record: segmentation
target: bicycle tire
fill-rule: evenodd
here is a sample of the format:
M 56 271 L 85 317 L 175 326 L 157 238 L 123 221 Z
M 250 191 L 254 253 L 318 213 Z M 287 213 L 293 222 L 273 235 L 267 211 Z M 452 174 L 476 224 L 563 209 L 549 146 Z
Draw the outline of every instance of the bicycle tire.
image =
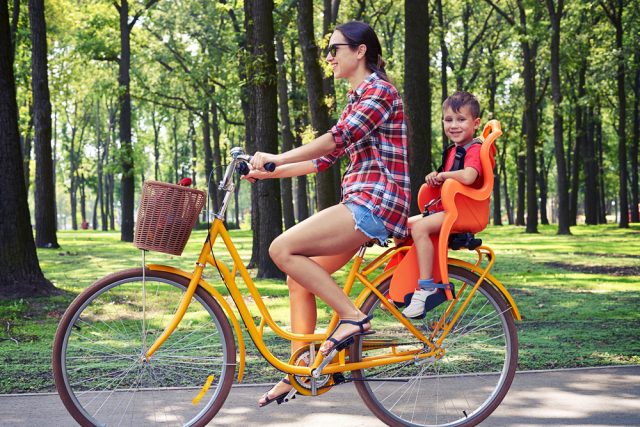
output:
M 102 278 L 78 295 L 61 318 L 53 344 L 52 367 L 57 390 L 66 408 L 76 421 L 83 426 L 106 425 L 171 425 L 204 426 L 214 417 L 224 403 L 232 385 L 236 362 L 236 351 L 234 337 L 227 318 L 216 300 L 202 288 L 198 288 L 183 319 L 174 332 L 147 362 L 142 356 L 169 322 L 189 282 L 186 278 L 173 273 L 145 270 L 145 294 L 143 298 L 142 268 L 121 271 Z M 213 382 L 197 405 L 190 401 L 201 392 L 209 375 L 213 375 Z
M 472 300 L 442 343 L 445 355 L 440 359 L 413 361 L 352 372 L 358 392 L 369 409 L 382 421 L 393 426 L 475 426 L 490 415 L 499 405 L 508 391 L 516 371 L 518 355 L 518 340 L 515 322 L 509 306 L 494 287 L 484 281 L 473 296 Z M 365 314 L 374 314 L 373 326 L 377 333 L 370 338 L 358 339 L 352 347 L 355 361 L 360 361 L 365 356 L 380 354 L 380 347 L 370 346 L 371 350 L 367 350 L 366 339 L 393 340 L 399 345 L 395 349 L 417 349 L 420 345 L 412 334 L 387 310 L 381 310 L 380 300 L 373 294 L 366 299 L 361 308 Z M 457 291 L 466 283 L 465 296 L 479 277 L 474 273 L 457 266 L 449 265 L 449 276 Z M 448 305 L 444 303 L 428 313 L 426 318 L 414 322 L 427 336 Z M 390 285 L 390 279 L 381 284 L 378 289 L 386 296 Z

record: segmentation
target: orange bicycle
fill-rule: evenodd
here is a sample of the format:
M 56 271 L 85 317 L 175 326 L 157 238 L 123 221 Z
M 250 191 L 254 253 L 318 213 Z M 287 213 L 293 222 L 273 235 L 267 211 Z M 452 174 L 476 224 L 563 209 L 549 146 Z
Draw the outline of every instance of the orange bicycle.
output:
M 271 317 L 222 220 L 233 190 L 233 172 L 250 158 L 236 148 L 219 188 L 226 193 L 192 273 L 168 266 L 143 263 L 142 267 L 116 272 L 95 282 L 76 298 L 60 320 L 53 347 L 53 372 L 58 392 L 70 414 L 82 425 L 206 425 L 222 407 L 235 377 L 242 382 L 245 365 L 245 341 L 238 317 L 220 290 L 227 289 L 247 332 L 265 360 L 287 375 L 297 393 L 317 397 L 340 385 L 353 382 L 364 402 L 381 420 L 390 425 L 424 426 L 429 425 L 471 426 L 483 420 L 499 405 L 510 387 L 517 365 L 518 343 L 514 319 L 520 319 L 516 304 L 501 283 L 488 272 L 494 263 L 493 251 L 485 245 L 475 249 L 479 257 L 476 264 L 454 259 L 448 261 L 448 276 L 456 291 L 455 298 L 428 313 L 422 321 L 405 319 L 390 298 L 390 287 L 397 265 L 388 262 L 411 251 L 409 246 L 391 248 L 367 263 L 365 259 L 366 245 L 357 252 L 343 290 L 349 296 L 357 279 L 364 286 L 354 302 L 363 312 L 374 316 L 375 335 L 354 338 L 348 347 L 323 357 L 317 350 L 337 323 L 335 312 L 325 330 L 315 334 L 294 334 L 280 327 Z M 138 247 L 180 254 L 187 237 L 204 200 L 204 192 L 168 184 L 146 182 L 144 187 L 136 234 Z M 311 342 L 286 360 L 278 359 L 263 342 L 265 326 L 284 339 Z M 257 324 L 235 281 L 243 280 L 262 317 Z M 219 238 L 233 261 L 230 267 L 214 256 L 214 245 Z M 215 266 L 214 274 L 203 276 L 206 265 Z M 188 230 L 177 239 L 173 230 Z

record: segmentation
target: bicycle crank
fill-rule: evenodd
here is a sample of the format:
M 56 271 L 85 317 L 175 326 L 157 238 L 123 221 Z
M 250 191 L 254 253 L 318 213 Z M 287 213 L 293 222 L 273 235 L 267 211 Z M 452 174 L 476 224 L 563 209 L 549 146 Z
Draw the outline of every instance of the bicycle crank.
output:
M 341 375 L 333 374 L 321 375 L 317 377 L 302 376 L 289 374 L 289 379 L 295 390 L 302 395 L 307 396 L 315 396 L 323 394 L 330 390 L 333 386 L 339 383 L 344 377 Z M 301 348 L 294 352 L 289 363 L 298 366 L 308 366 L 313 363 L 320 344 L 312 344 L 308 346 Z

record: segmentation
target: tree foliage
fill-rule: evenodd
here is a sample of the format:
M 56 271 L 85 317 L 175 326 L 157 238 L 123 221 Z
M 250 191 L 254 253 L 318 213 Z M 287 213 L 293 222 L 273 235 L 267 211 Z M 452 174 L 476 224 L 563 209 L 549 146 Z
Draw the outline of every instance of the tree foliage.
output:
M 236 0 L 118 1 L 49 0 L 45 4 L 52 117 L 52 142 L 58 228 L 77 228 L 86 220 L 99 229 L 121 228 L 125 239 L 130 238 L 135 197 L 144 178 L 173 182 L 188 175 L 202 188 L 210 181 L 212 211 L 221 206 L 215 190 L 231 146 L 243 146 L 251 152 L 267 141 L 252 125 L 267 120 L 277 123 L 278 150 L 307 142 L 315 134 L 324 132 L 335 122 L 347 95 L 347 83 L 332 80 L 322 54 L 335 25 L 355 18 L 371 23 L 381 39 L 388 75 L 404 96 L 412 128 L 413 188 L 417 188 L 422 175 L 437 166 L 444 137 L 440 123 L 441 101 L 454 90 L 470 90 L 482 101 L 482 121 L 500 119 L 505 134 L 498 142 L 493 221 L 519 224 L 534 233 L 539 222 L 560 222 L 559 232 L 569 232 L 569 226 L 578 222 L 597 223 L 616 221 L 623 227 L 638 219 L 638 163 L 640 67 L 638 44 L 640 4 L 639 0 L 545 0 L 429 1 L 414 13 L 426 19 L 414 20 L 413 3 L 381 0 L 274 1 L 269 41 L 252 49 L 247 29 L 252 23 L 244 3 Z M 34 95 L 31 89 L 31 36 L 26 1 L 7 4 L 10 52 L 13 57 L 24 182 L 34 192 Z M 269 200 L 284 215 L 288 227 L 336 200 L 343 163 L 321 179 L 293 179 Z M 238 192 L 229 223 L 253 224 L 257 240 L 265 227 L 282 228 L 260 221 L 255 188 Z M 279 90 L 277 110 L 257 109 L 252 90 L 268 83 Z M 278 69 L 255 49 L 269 45 L 277 49 Z M 123 53 L 125 35 L 129 41 L 129 61 Z

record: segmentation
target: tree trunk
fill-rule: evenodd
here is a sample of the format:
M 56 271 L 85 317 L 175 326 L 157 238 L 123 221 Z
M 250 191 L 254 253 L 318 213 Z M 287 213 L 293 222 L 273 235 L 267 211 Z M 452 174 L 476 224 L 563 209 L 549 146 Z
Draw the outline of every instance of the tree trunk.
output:
M 577 102 L 575 110 L 575 130 L 576 132 L 572 154 L 571 171 L 571 190 L 569 196 L 569 221 L 571 225 L 576 225 L 577 213 L 577 204 L 579 188 L 579 180 L 580 170 L 583 148 L 585 144 L 584 139 L 584 108 Z M 579 68 L 578 87 L 578 99 L 582 99 L 586 92 L 585 87 L 586 63 L 584 60 Z
M 20 0 L 13 0 L 13 6 L 11 23 L 10 38 L 11 42 L 10 47 L 10 62 L 13 64 L 15 57 L 15 50 L 17 42 L 17 38 L 18 28 L 20 13 Z
M 80 199 L 81 215 L 81 225 L 84 230 L 84 227 L 87 222 L 86 207 L 86 191 L 85 193 L 86 188 L 84 175 L 80 173 L 79 180 Z
M 632 142 L 630 151 L 631 181 L 631 197 L 630 204 L 631 222 L 640 222 L 640 212 L 639 208 L 640 198 L 640 188 L 639 181 L 638 162 L 640 139 L 640 47 L 636 42 L 634 55 L 635 61 L 635 84 L 633 85 L 634 91 L 633 117 L 632 126 Z
M 247 44 L 252 57 L 259 60 L 262 65 L 259 70 L 252 66 L 249 72 L 249 84 L 254 95 L 252 103 L 255 109 L 255 135 L 261 135 L 256 140 L 257 150 L 272 153 L 277 152 L 278 148 L 277 115 L 278 111 L 277 100 L 277 77 L 274 47 L 273 0 L 246 0 L 245 5 L 245 13 L 248 18 L 247 22 Z M 259 218 L 258 223 L 260 238 L 259 242 L 258 277 L 265 278 L 284 278 L 284 274 L 278 269 L 269 256 L 268 250 L 271 243 L 282 231 L 282 220 L 279 182 L 275 180 L 261 180 L 254 184 L 257 189 Z
M 94 224 L 94 229 L 98 229 L 97 221 L 98 210 L 99 208 L 100 219 L 102 223 L 102 229 L 106 230 L 105 218 L 104 187 L 104 150 L 103 146 L 105 145 L 102 140 L 100 119 L 101 121 L 100 110 L 100 103 L 99 98 L 96 101 L 95 126 L 96 138 L 97 154 L 96 171 L 97 175 L 96 196 L 97 197 L 96 218 Z
M 21 139 L 21 151 L 23 167 L 23 176 L 25 188 L 26 191 L 29 192 L 30 182 L 30 171 L 31 153 L 33 142 L 31 134 L 32 129 L 33 125 L 33 107 L 31 104 L 29 107 L 29 123 L 27 131 Z
M 212 196 L 217 193 L 217 185 L 212 175 L 213 165 L 213 152 L 211 142 L 211 134 L 209 108 L 209 102 L 206 101 L 202 112 L 202 123 L 203 143 L 204 155 L 205 177 L 206 181 L 208 184 L 208 194 Z M 213 206 L 213 211 L 217 212 L 218 208 L 217 197 L 211 197 L 211 201 Z
M 76 152 L 75 146 L 77 131 L 76 123 L 71 128 L 71 137 L 69 145 L 69 195 L 71 215 L 72 229 L 76 230 L 78 229 L 77 218 L 77 175 Z
M 436 9 L 439 28 L 439 38 L 441 54 L 440 65 L 441 71 L 440 75 L 441 81 L 441 102 L 444 102 L 448 96 L 448 83 L 447 68 L 449 60 L 448 50 L 446 45 L 445 36 L 446 29 L 444 23 L 444 17 L 442 0 L 436 0 Z M 442 146 L 444 150 L 448 145 L 448 139 L 445 134 L 444 130 L 444 126 L 442 122 L 440 123 L 442 138 Z
M 550 15 L 552 31 L 551 44 L 551 76 L 553 107 L 554 137 L 554 151 L 556 162 L 557 177 L 556 179 L 558 203 L 558 229 L 557 234 L 562 235 L 571 234 L 570 228 L 569 209 L 569 193 L 563 134 L 562 93 L 560 71 L 560 41 L 561 21 L 563 13 L 563 6 L 564 0 L 558 0 L 557 10 L 553 0 L 547 0 L 547 7 Z
M 323 29 L 322 33 L 324 38 L 329 38 L 333 29 L 336 25 L 337 14 L 340 1 L 333 0 L 324 0 L 323 15 Z M 336 105 L 336 96 L 333 74 L 326 75 L 323 70 L 322 74 L 323 80 L 323 88 L 324 98 L 333 100 L 332 106 L 327 110 L 330 118 L 335 113 Z M 341 185 L 342 176 L 340 162 L 335 167 L 331 168 L 333 172 L 333 188 L 338 189 Z
M 190 114 L 189 119 L 189 129 L 188 138 L 190 142 L 191 146 L 191 173 L 192 183 L 194 188 L 196 187 L 197 167 L 197 156 L 198 158 L 197 144 L 195 127 L 193 122 L 193 118 Z
M 523 54 L 523 75 L 525 102 L 526 142 L 526 168 L 527 210 L 526 233 L 537 233 L 538 217 L 536 183 L 536 160 L 537 124 L 536 75 L 536 61 L 537 49 L 536 42 L 532 42 L 522 36 L 521 46 Z M 524 35 L 527 35 L 526 24 L 527 17 L 520 1 L 519 0 L 520 18 L 520 24 Z
M 581 150 L 583 162 L 585 186 L 584 199 L 585 223 L 589 225 L 594 225 L 599 223 L 598 219 L 598 194 L 597 169 L 598 167 L 596 159 L 594 133 L 595 135 L 595 127 L 593 110 L 594 106 L 589 106 L 586 110 L 586 117 L 584 126 L 587 130 L 584 140 L 584 145 Z
M 606 208 L 607 208 L 605 195 L 604 172 L 604 158 L 602 132 L 602 120 L 600 110 L 599 100 L 596 104 L 596 123 L 594 136 L 598 160 L 598 195 L 599 223 L 603 224 L 607 224 L 606 213 Z
M 340 2 L 339 0 L 324 0 L 323 9 L 323 23 L 322 32 L 323 38 L 328 38 L 336 24 L 337 14 Z M 335 90 L 333 75 L 325 76 L 323 75 L 323 91 L 325 95 L 335 99 Z
M 53 177 L 53 169 L 51 145 L 52 130 L 51 119 L 51 107 L 48 80 L 48 73 L 46 27 L 44 8 L 44 0 L 29 0 L 29 6 L 32 49 L 32 82 L 35 137 L 36 175 L 35 186 L 35 226 L 36 232 L 35 241 L 36 247 L 47 248 L 58 248 L 56 229 L 55 184 Z
M 629 228 L 629 222 L 628 213 L 629 209 L 627 179 L 628 175 L 627 166 L 626 129 L 626 102 L 625 79 L 625 59 L 623 41 L 623 24 L 622 20 L 623 12 L 623 2 L 619 0 L 616 5 L 611 5 L 615 16 L 611 16 L 611 20 L 616 30 L 616 50 L 618 53 L 617 61 L 618 65 L 616 79 L 617 84 L 618 106 L 618 160 L 619 192 L 618 194 L 620 215 L 619 228 Z
M 494 119 L 495 109 L 495 103 L 497 88 L 497 75 L 493 48 L 491 47 L 487 55 L 489 70 L 488 88 L 489 94 L 489 120 Z M 501 176 L 499 168 L 499 162 L 496 162 L 494 169 L 494 180 L 492 205 L 493 225 L 502 226 L 501 203 L 501 191 L 500 187 L 501 181 Z
M 131 115 L 130 76 L 130 33 L 128 0 L 122 0 L 118 8 L 119 14 L 120 42 L 120 51 L 118 81 L 119 87 L 118 93 L 119 113 L 120 163 L 122 168 L 121 185 L 121 241 L 133 242 L 134 222 L 134 188 L 135 184 L 134 173 L 134 164 L 132 142 Z
M 107 140 L 105 146 L 104 162 L 115 163 L 116 161 L 115 157 L 111 148 L 116 138 L 115 136 L 116 118 L 117 109 L 113 104 L 112 100 L 106 99 L 106 104 L 108 115 L 108 119 Z M 108 224 L 109 230 L 114 231 L 115 229 L 114 201 L 115 183 L 114 173 L 111 171 L 107 173 L 105 180 L 106 196 L 106 212 L 108 220 Z
M 221 132 L 216 103 L 212 99 L 211 106 L 211 123 L 213 138 L 213 163 L 214 177 L 216 189 L 213 194 L 215 194 L 215 206 L 221 207 L 222 203 L 222 193 L 217 190 L 217 185 L 222 179 L 224 170 L 222 167 L 222 160 L 220 144 Z M 212 95 L 214 88 L 212 85 Z
M 322 81 L 322 72 L 318 62 L 319 54 L 314 37 L 313 20 L 313 7 L 312 0 L 299 0 L 298 5 L 298 14 L 297 25 L 304 66 L 306 87 L 312 126 L 317 133 L 322 133 L 328 131 L 330 127 L 330 120 L 328 110 L 325 102 Z M 338 203 L 339 196 L 339 189 L 335 187 L 334 174 L 333 168 L 339 167 L 339 161 L 332 167 L 316 175 L 316 197 L 319 211 Z
M 159 133 L 161 125 L 162 119 L 156 120 L 156 109 L 154 104 L 151 112 L 152 124 L 154 135 L 154 145 L 153 149 L 154 153 L 154 181 L 160 181 L 159 169 L 160 161 L 159 138 Z
M 521 148 L 516 150 L 516 159 L 517 181 L 517 201 L 515 225 L 520 226 L 525 225 L 525 202 L 526 186 L 525 188 L 526 178 L 525 172 L 526 164 L 526 156 L 522 153 Z M 527 124 L 523 114 L 522 131 L 522 136 L 526 136 L 526 128 Z
M 178 183 L 180 179 L 179 168 L 179 147 L 177 135 L 177 120 L 175 114 L 173 117 L 172 135 L 173 133 L 173 166 L 174 172 L 173 183 Z
M 30 217 L 21 159 L 16 92 L 11 53 L 11 37 L 9 29 L 8 4 L 6 0 L 0 0 L 0 187 L 2 194 L 2 203 L 0 203 L 0 236 L 0 298 L 15 298 L 51 294 L 56 290 L 51 283 L 43 276 L 38 260 L 30 222 Z
M 417 195 L 426 174 L 431 170 L 431 98 L 429 64 L 430 53 L 429 48 L 430 16 L 428 8 L 428 2 L 421 2 L 405 1 L 405 58 L 404 99 L 405 111 L 407 115 L 409 147 L 411 153 L 410 162 L 410 176 L 412 200 L 411 205 L 411 214 L 420 213 L 423 207 L 417 205 Z
M 308 199 L 307 190 L 307 176 L 303 175 L 296 178 L 295 200 L 296 214 L 297 221 L 300 222 L 309 217 Z M 300 95 L 298 88 L 296 70 L 296 45 L 292 40 L 290 47 L 291 54 L 290 55 L 291 60 L 290 63 L 291 70 L 290 79 L 293 90 L 292 97 L 293 111 L 301 111 L 303 102 Z M 296 130 L 296 135 L 293 144 L 297 147 L 302 146 L 300 134 L 302 130 L 302 120 L 300 114 L 296 114 L 294 121 L 294 125 Z
M 277 59 L 278 83 L 278 101 L 280 116 L 282 139 L 282 153 L 292 149 L 294 144 L 294 137 L 291 128 L 288 100 L 287 79 L 285 65 L 284 47 L 283 43 L 282 36 L 278 36 L 276 41 Z M 285 229 L 291 228 L 295 223 L 292 189 L 292 178 L 281 179 L 281 191 L 283 215 Z
M 505 197 L 505 208 L 507 216 L 507 220 L 509 225 L 514 225 L 514 220 L 513 211 L 511 203 L 511 200 L 508 189 L 508 181 L 506 175 L 506 169 L 504 163 L 504 158 L 502 158 L 501 163 L 501 169 L 503 176 L 502 183 L 503 181 L 503 190 Z
M 545 165 L 544 152 L 541 151 L 539 157 L 540 168 L 538 175 L 539 180 L 540 206 L 540 223 L 543 225 L 548 225 L 549 221 L 547 215 L 547 203 L 548 197 L 547 190 L 548 192 L 547 179 L 547 171 Z

